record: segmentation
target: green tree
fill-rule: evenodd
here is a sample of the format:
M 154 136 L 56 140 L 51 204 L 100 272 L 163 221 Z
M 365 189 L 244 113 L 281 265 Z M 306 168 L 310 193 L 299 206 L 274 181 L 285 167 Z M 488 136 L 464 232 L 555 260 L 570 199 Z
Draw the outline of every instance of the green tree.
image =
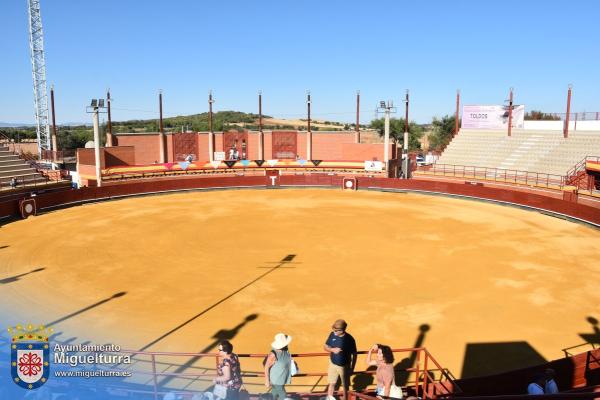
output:
M 527 120 L 538 120 L 551 121 L 560 120 L 560 117 L 550 114 L 545 113 L 541 111 L 532 110 L 531 112 L 526 113 L 524 119 Z
M 449 143 L 454 135 L 455 125 L 455 116 L 446 115 L 440 119 L 434 117 L 432 121 L 432 133 L 428 136 L 429 146 L 429 150 L 435 150 L 439 151 L 446 147 Z M 459 124 L 460 126 L 460 119 Z
M 421 149 L 421 144 L 419 139 L 423 136 L 423 128 L 414 122 L 409 122 L 408 130 L 409 134 L 409 144 L 408 142 L 409 151 L 412 151 Z M 403 139 L 405 127 L 405 121 L 402 117 L 401 119 L 391 118 L 390 121 L 390 138 L 396 143 L 403 146 Z M 377 130 L 379 134 L 383 137 L 385 133 L 385 118 L 377 119 L 372 121 L 370 127 Z

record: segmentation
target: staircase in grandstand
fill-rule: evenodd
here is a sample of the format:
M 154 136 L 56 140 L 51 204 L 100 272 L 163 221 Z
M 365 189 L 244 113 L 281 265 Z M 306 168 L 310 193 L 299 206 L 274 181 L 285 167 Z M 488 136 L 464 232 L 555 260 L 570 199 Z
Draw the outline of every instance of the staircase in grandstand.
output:
M 7 189 L 11 189 L 34 186 L 43 185 L 60 181 L 62 178 L 60 171 L 53 171 L 38 162 L 36 158 L 30 154 L 18 152 L 14 141 L 0 133 L 0 190 Z
M 580 161 L 567 172 L 566 177 L 566 183 L 579 189 L 584 190 L 599 190 L 598 186 L 600 183 L 599 181 L 594 182 L 594 180 L 590 174 L 588 174 L 587 166 L 591 163 L 600 165 L 600 157 L 596 156 L 588 156 Z

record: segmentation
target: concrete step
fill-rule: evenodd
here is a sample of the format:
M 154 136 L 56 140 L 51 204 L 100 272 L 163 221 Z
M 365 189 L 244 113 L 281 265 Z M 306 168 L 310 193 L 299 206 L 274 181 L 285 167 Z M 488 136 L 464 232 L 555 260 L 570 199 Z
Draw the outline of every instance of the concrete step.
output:
M 17 155 L 11 154 L 0 154 L 0 162 L 4 161 L 17 160 L 22 160 Z
M 15 162 L 7 163 L 9 162 L 5 163 L 0 163 L 0 171 L 8 171 L 13 169 L 26 168 L 31 168 L 29 164 L 25 162 Z
M 18 188 L 27 185 L 46 183 L 46 178 L 41 175 L 36 176 L 24 177 L 17 177 L 17 184 L 16 188 Z M 0 178 L 0 188 L 11 188 L 11 178 Z
M 20 166 L 18 167 L 24 166 L 31 167 L 31 165 L 29 163 L 22 160 L 9 160 L 5 161 L 0 161 L 0 167 L 5 167 L 16 166 Z
M 0 178 L 28 175 L 35 174 L 41 175 L 37 172 L 34 169 L 30 168 L 22 168 L 20 169 L 15 169 L 7 171 L 0 171 Z

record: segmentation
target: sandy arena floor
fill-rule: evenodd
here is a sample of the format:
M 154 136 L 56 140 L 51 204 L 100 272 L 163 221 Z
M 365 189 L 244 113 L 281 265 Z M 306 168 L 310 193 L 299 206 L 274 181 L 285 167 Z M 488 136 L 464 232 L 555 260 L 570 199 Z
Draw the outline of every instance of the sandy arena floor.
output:
M 600 230 L 533 212 L 481 202 L 412 194 L 318 190 L 244 190 L 187 193 L 128 199 L 65 209 L 0 227 L 0 286 L 3 327 L 26 322 L 52 324 L 57 332 L 56 341 L 114 343 L 130 349 L 191 352 L 214 351 L 218 338 L 230 338 L 239 353 L 267 353 L 273 335 L 281 330 L 293 336 L 292 352 L 320 352 L 333 320 L 345 317 L 360 349 L 383 342 L 399 349 L 421 343 L 457 377 L 491 372 L 562 357 L 561 349 L 584 342 L 583 336 L 595 331 L 586 318 L 600 318 Z M 301 362 L 302 371 L 326 370 L 326 359 Z M 185 357 L 170 364 L 186 363 Z

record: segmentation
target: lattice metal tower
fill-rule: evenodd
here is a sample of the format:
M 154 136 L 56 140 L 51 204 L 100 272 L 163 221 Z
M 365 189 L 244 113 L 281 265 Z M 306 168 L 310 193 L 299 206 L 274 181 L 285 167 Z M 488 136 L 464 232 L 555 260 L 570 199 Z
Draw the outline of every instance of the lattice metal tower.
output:
M 29 33 L 31 57 L 34 95 L 34 102 L 36 122 L 36 127 L 38 143 L 38 150 L 41 156 L 41 150 L 51 150 L 51 141 L 49 125 L 48 98 L 47 91 L 45 62 L 43 32 L 41 15 L 40 10 L 40 0 L 28 0 L 29 16 Z

